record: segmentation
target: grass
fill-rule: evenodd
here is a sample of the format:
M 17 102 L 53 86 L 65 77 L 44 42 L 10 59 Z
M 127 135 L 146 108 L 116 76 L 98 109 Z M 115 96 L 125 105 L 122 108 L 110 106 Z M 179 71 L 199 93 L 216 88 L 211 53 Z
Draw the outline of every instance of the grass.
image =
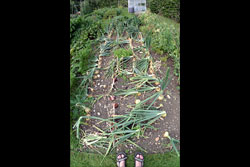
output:
M 79 152 L 75 152 L 71 151 L 71 155 L 70 164 L 71 167 L 117 167 L 116 162 L 116 156 L 115 154 L 109 155 L 106 157 L 102 164 L 99 163 L 101 162 L 103 157 L 100 155 L 95 154 L 91 153 Z M 145 154 L 144 167 L 179 167 L 180 165 L 180 160 L 178 156 L 174 153 L 168 152 L 169 153 L 159 154 Z M 126 161 L 126 166 L 129 167 L 134 167 L 134 155 L 130 155 L 126 154 L 128 155 L 128 159 Z
M 75 136 L 71 134 L 70 147 L 71 148 L 70 155 L 70 166 L 73 167 L 117 167 L 116 164 L 116 154 L 112 153 L 106 156 L 107 157 L 103 160 L 103 156 L 98 154 L 83 152 L 78 152 L 77 149 L 79 149 L 79 143 Z M 155 167 L 153 166 L 162 167 L 180 167 L 180 159 L 175 152 L 166 152 L 168 153 L 160 154 L 144 154 L 145 159 L 144 163 L 144 167 Z M 125 150 L 126 154 L 127 153 L 128 158 L 126 161 L 126 166 L 129 167 L 134 167 L 134 155 L 132 154 L 128 154 L 127 152 L 129 151 Z M 100 164 L 102 160 L 102 164 Z

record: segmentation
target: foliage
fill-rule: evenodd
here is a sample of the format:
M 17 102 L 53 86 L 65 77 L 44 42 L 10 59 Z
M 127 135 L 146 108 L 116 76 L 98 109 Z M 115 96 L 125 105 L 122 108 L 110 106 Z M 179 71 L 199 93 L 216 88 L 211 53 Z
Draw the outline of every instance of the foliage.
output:
M 82 22 L 82 21 L 81 17 L 77 17 L 75 18 L 71 18 L 70 21 L 70 38 L 73 38 L 73 35 L 75 32 L 80 26 Z
M 136 138 L 145 137 L 144 133 L 148 128 L 155 129 L 152 124 L 163 115 L 166 114 L 166 111 L 161 111 L 156 108 L 152 106 L 156 100 L 164 91 L 171 80 L 169 77 L 169 69 L 168 69 L 164 78 L 160 80 L 161 84 L 161 91 L 157 92 L 152 96 L 134 105 L 131 105 L 132 109 L 131 111 L 123 115 L 114 115 L 110 118 L 104 119 L 99 117 L 89 116 L 81 116 L 78 120 L 74 126 L 77 134 L 77 138 L 80 138 L 80 124 L 82 119 L 95 119 L 101 122 L 106 122 L 112 124 L 105 129 L 99 129 L 98 127 L 94 126 L 100 133 L 96 134 L 83 134 L 81 140 L 81 144 L 88 146 L 105 149 L 105 154 L 99 153 L 105 156 L 119 145 L 125 143 L 123 142 L 128 142 L 134 145 L 143 151 L 147 151 L 130 141 L 134 137 L 138 137 Z M 153 102 L 149 106 L 146 102 L 153 98 L 154 98 Z M 138 76 L 142 79 L 148 77 L 144 76 Z M 138 77 L 134 77 L 133 76 L 134 80 L 138 80 Z M 126 90 L 129 91 L 131 90 Z M 124 94 L 119 94 L 122 95 Z
M 156 88 L 152 83 L 160 82 L 160 91 L 135 105 L 129 106 L 132 108 L 130 112 L 121 116 L 115 116 L 111 118 L 105 119 L 97 117 L 86 116 L 85 107 L 91 108 L 96 99 L 88 96 L 88 87 L 92 80 L 94 72 L 97 68 L 98 64 L 98 60 L 95 54 L 100 50 L 100 56 L 108 56 L 113 49 L 114 54 L 117 58 L 112 61 L 109 68 L 118 75 L 124 76 L 129 73 L 122 66 L 134 57 L 132 50 L 123 48 L 124 44 L 128 44 L 130 41 L 118 36 L 126 30 L 131 38 L 135 37 L 139 32 L 139 26 L 142 25 L 146 30 L 149 26 L 158 26 L 165 32 L 159 33 L 153 29 L 147 36 L 145 40 L 146 47 L 149 51 L 150 46 L 170 55 L 178 54 L 173 42 L 176 38 L 172 37 L 174 31 L 164 28 L 165 24 L 160 24 L 160 21 L 155 25 L 155 22 L 148 23 L 144 16 L 139 19 L 126 13 L 124 17 L 124 10 L 117 8 L 104 8 L 91 12 L 87 12 L 82 16 L 76 18 L 72 18 L 70 34 L 71 39 L 70 44 L 70 59 L 71 63 L 70 74 L 70 84 L 71 88 L 70 97 L 71 123 L 76 121 L 74 126 L 81 143 L 90 146 L 100 147 L 105 150 L 105 156 L 120 144 L 124 142 L 128 142 L 133 144 L 142 150 L 144 150 L 130 140 L 134 137 L 144 137 L 145 130 L 149 128 L 155 129 L 151 124 L 167 112 L 161 111 L 153 105 L 157 98 L 162 94 L 164 90 L 170 82 L 169 75 L 169 68 L 166 74 L 166 77 L 162 80 L 146 75 L 150 62 L 150 57 L 143 57 L 133 62 L 133 73 L 137 74 L 129 79 L 139 87 L 128 90 L 118 90 L 115 95 L 123 95 L 128 96 L 140 92 L 150 91 Z M 96 134 L 83 134 L 80 139 L 79 134 L 81 121 L 88 118 L 95 119 L 114 124 L 106 129 L 100 129 L 96 127 L 100 133 Z M 113 30 L 117 33 L 116 41 L 104 37 Z M 163 37 L 168 37 L 167 41 L 163 41 Z M 151 98 L 154 101 L 147 104 Z M 165 46 L 163 42 L 171 46 Z M 96 44 L 100 44 L 98 48 Z M 160 39 L 155 39 L 156 36 Z M 158 47 L 157 43 L 160 43 Z
M 127 49 L 129 50 L 122 48 L 120 48 L 114 51 L 114 55 L 119 58 L 131 56 L 133 54 L 131 49 Z
M 170 21 L 169 20 L 159 16 L 159 15 L 151 13 L 152 12 L 148 11 L 138 17 L 141 19 L 142 25 L 140 28 L 144 35 L 145 34 L 150 34 L 151 38 L 150 43 L 151 41 L 152 50 L 161 55 L 163 55 L 171 58 L 174 62 L 174 74 L 180 78 L 180 38 L 179 25 Z
M 121 10 L 118 8 L 111 8 L 111 9 L 105 12 L 103 18 L 106 19 L 110 19 L 121 14 Z
M 85 47 L 74 53 L 71 59 L 70 80 L 71 87 L 70 98 L 71 117 L 71 121 L 72 121 L 76 120 L 79 116 L 80 115 L 84 115 L 84 108 L 87 107 L 91 107 L 91 103 L 93 102 L 93 99 L 88 97 L 87 89 L 88 87 L 89 82 L 91 82 L 92 77 L 97 65 L 97 61 L 95 58 L 94 53 L 95 53 L 92 48 L 95 43 L 94 41 L 88 41 L 85 46 Z
M 77 11 L 81 11 L 81 14 L 82 16 L 90 13 L 94 11 L 95 10 L 102 8 L 109 7 L 107 8 L 118 7 L 127 7 L 127 0 L 111 0 L 107 1 L 101 0 L 81 0 L 83 1 L 77 0 L 70 0 L 70 9 L 71 13 L 76 13 Z
M 114 10 L 117 15 L 125 13 L 129 17 L 128 12 L 123 9 L 113 8 L 103 8 L 83 16 L 79 16 L 75 18 L 70 18 L 70 64 L 71 62 L 70 71 L 70 87 L 71 91 L 70 93 L 71 97 L 71 101 L 70 105 L 71 109 L 71 121 L 75 120 L 81 115 L 85 115 L 83 108 L 87 105 L 90 109 L 93 99 L 88 97 L 87 91 L 88 83 L 92 81 L 93 72 L 97 67 L 97 59 L 95 56 L 96 50 L 95 48 L 99 42 L 104 32 L 107 23 L 112 21 L 108 19 L 110 14 L 111 16 Z M 129 42 L 122 40 L 124 41 L 107 42 L 107 46 L 104 46 L 99 50 L 103 52 L 102 56 L 109 54 L 109 48 L 112 47 L 119 46 Z
M 162 1 L 156 0 L 151 0 L 147 3 L 149 3 L 149 7 L 152 12 L 157 14 L 161 14 L 166 17 L 173 19 L 179 22 L 180 20 L 180 0 L 160 0 Z

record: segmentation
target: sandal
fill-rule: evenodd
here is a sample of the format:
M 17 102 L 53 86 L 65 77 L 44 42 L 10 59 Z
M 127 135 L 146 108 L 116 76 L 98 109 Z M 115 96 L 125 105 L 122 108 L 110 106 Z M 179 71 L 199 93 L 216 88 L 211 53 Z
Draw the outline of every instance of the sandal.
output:
M 141 152 L 137 152 L 135 155 L 135 167 L 136 165 L 136 161 L 142 162 L 141 163 L 141 167 L 143 167 L 144 157 L 142 153 Z M 137 158 L 136 156 L 138 155 L 142 155 L 143 157 L 143 159 Z
M 117 154 L 117 162 L 119 162 L 119 163 L 118 167 L 122 167 L 120 165 L 121 161 L 125 161 L 127 158 L 126 153 L 125 152 L 121 152 Z M 125 157 L 121 158 L 118 159 L 119 154 L 120 155 L 125 155 L 123 156 Z

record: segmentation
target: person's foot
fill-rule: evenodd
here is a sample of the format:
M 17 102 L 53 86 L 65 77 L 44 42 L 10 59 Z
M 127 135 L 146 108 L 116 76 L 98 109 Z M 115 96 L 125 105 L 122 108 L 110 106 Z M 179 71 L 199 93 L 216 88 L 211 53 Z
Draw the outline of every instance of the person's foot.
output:
M 120 153 L 117 157 L 117 166 L 119 167 L 125 167 L 125 157 L 126 159 L 125 155 L 121 154 Z M 121 166 L 119 166 L 119 165 L 120 165 Z
M 143 162 L 144 158 L 143 155 L 139 154 L 137 154 L 135 160 L 135 167 L 143 167 Z

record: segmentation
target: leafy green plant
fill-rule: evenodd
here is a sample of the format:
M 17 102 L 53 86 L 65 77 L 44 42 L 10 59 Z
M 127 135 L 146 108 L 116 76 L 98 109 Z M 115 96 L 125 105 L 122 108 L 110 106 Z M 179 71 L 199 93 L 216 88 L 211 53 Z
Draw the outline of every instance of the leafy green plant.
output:
M 133 54 L 131 49 L 127 49 L 121 48 L 119 49 L 118 49 L 114 51 L 114 55 L 120 59 L 120 58 L 125 57 L 131 56 Z
M 70 38 L 73 38 L 74 37 L 74 33 L 80 26 L 82 20 L 80 16 L 79 16 L 75 18 L 71 18 L 70 21 Z
M 150 0 L 149 3 L 150 10 L 154 13 L 159 14 L 161 14 L 166 17 L 173 19 L 179 22 L 180 20 L 180 0 L 160 0 L 162 1 L 156 0 Z
M 154 14 L 153 14 L 149 11 L 148 11 L 139 16 L 139 18 L 142 23 L 141 31 L 147 36 L 148 36 L 147 34 L 152 34 L 150 35 L 149 35 L 151 38 L 150 43 L 151 41 L 151 46 L 152 50 L 158 54 L 162 55 L 164 54 L 166 55 L 174 61 L 174 73 L 178 78 L 178 82 L 180 79 L 180 40 L 179 25 L 171 22 L 158 15 Z M 147 38 L 146 41 L 146 46 L 147 44 Z
M 118 8 L 111 8 L 111 9 L 105 12 L 103 16 L 104 19 L 111 19 L 115 17 L 116 16 L 120 15 L 121 14 L 121 10 Z

